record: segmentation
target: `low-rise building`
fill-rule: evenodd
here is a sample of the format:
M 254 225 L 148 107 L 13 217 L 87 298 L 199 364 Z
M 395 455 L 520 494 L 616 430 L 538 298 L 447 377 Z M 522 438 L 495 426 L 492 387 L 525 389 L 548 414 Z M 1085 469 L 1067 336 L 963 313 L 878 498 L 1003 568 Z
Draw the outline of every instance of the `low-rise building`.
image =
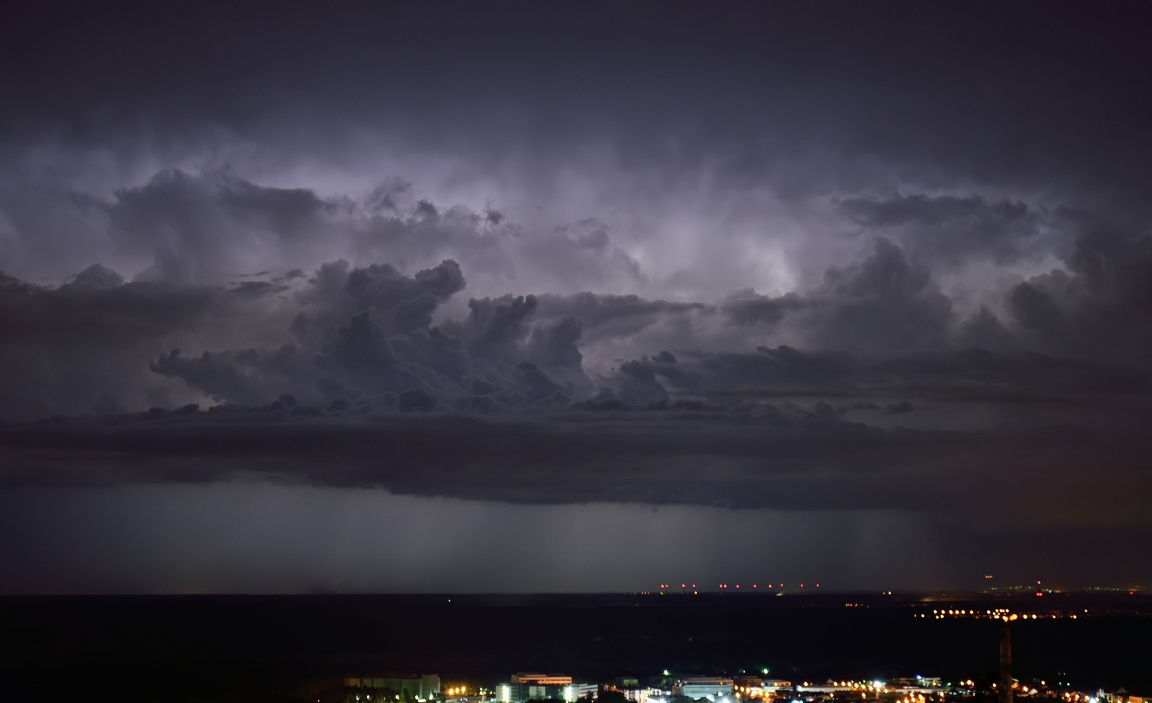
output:
M 719 677 L 690 677 L 682 680 L 679 685 L 677 693 L 682 696 L 698 700 L 705 699 L 712 701 L 718 701 L 732 696 L 734 683 L 731 678 Z
M 529 700 L 559 699 L 572 703 L 582 698 L 590 698 L 596 695 L 599 688 L 597 684 L 573 683 L 571 676 L 556 674 L 546 674 L 521 672 L 511 676 L 509 682 L 497 685 L 495 699 L 497 703 L 522 703 Z
M 555 674 L 548 674 L 529 672 L 520 672 L 510 676 L 510 682 L 515 683 L 541 685 L 551 685 L 558 686 L 567 685 L 572 683 L 572 677 L 567 675 Z
M 389 691 L 405 700 L 427 701 L 440 694 L 440 679 L 438 674 L 427 674 L 416 676 L 390 676 L 382 675 L 360 676 L 348 676 L 344 678 L 344 687 L 354 689 L 367 689 L 371 691 Z

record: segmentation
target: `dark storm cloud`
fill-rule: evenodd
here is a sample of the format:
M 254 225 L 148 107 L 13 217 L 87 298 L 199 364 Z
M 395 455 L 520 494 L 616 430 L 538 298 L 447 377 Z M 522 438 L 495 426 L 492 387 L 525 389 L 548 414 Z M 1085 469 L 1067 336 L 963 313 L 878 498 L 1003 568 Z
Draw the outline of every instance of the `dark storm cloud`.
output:
M 578 347 L 583 325 L 571 316 L 534 324 L 536 300 L 532 295 L 469 300 L 469 316 L 434 327 L 431 320 L 438 306 L 465 287 L 460 266 L 449 260 L 409 277 L 382 263 L 356 269 L 343 261 L 322 265 L 295 298 L 301 305 L 289 328 L 296 341 L 271 349 L 207 351 L 197 357 L 185 357 L 178 349 L 161 356 L 149 366 L 157 374 L 179 378 L 218 401 L 254 405 L 287 393 L 305 403 L 350 407 L 348 399 L 356 400 L 361 408 L 396 407 L 401 410 L 430 410 L 438 406 L 487 411 L 527 405 L 565 403 L 589 388 Z M 308 412 L 303 405 L 294 411 Z
M 722 304 L 721 309 L 733 324 L 744 326 L 754 324 L 774 326 L 788 318 L 810 345 L 817 347 L 836 347 L 869 351 L 931 348 L 943 345 L 954 322 L 952 303 L 936 286 L 929 271 L 888 240 L 879 237 L 871 242 L 863 258 L 846 266 L 834 266 L 827 269 L 819 286 L 806 295 L 790 293 L 780 297 L 763 296 L 751 291 L 737 293 Z
M 481 216 L 459 205 L 441 210 L 427 200 L 393 202 L 389 196 L 383 196 L 391 205 L 382 207 L 378 190 L 361 201 L 345 196 L 320 197 L 313 189 L 262 186 L 241 178 L 226 168 L 191 174 L 175 169 L 159 172 L 140 187 L 116 189 L 109 211 L 108 233 L 121 251 L 148 256 L 153 263 L 137 277 L 171 281 L 215 282 L 268 266 L 269 262 L 286 267 L 307 265 L 335 252 L 378 260 L 385 251 L 387 259 L 406 267 L 449 252 L 484 270 L 512 275 L 511 262 L 501 247 L 508 233 L 491 230 Z M 352 295 L 371 296 L 372 281 L 363 281 L 364 292 Z
M 927 510 L 988 523 L 1045 525 L 1075 513 L 1072 522 L 1142 524 L 1148 519 L 1139 508 L 1139 496 L 1148 479 L 1142 469 L 1149 447 L 1145 434 L 1132 421 L 1104 432 L 1069 431 L 1059 427 L 971 432 L 884 431 L 843 421 L 831 407 L 820 403 L 810 410 L 762 408 L 738 415 L 707 409 L 562 414 L 549 417 L 488 418 L 472 415 L 390 415 L 340 422 L 329 419 L 292 418 L 289 407 L 275 407 L 252 412 L 171 414 L 26 426 L 3 430 L 4 480 L 10 484 L 55 485 L 219 481 L 247 473 L 321 485 L 387 488 L 391 492 L 527 503 L 615 502 L 812 510 Z M 1080 491 L 1066 490 L 1090 469 L 1094 479 Z
M 825 273 L 823 283 L 813 296 L 820 302 L 811 312 L 812 319 L 808 322 L 813 346 L 842 346 L 869 349 L 883 348 L 913 349 L 940 345 L 950 325 L 952 312 L 950 300 L 937 289 L 928 270 L 908 258 L 898 247 L 883 239 L 875 239 L 866 258 L 847 267 L 832 267 Z
M 146 403 L 151 393 L 158 402 L 166 393 L 147 375 L 140 374 L 150 355 L 160 352 L 165 340 L 203 333 L 208 326 L 225 329 L 247 305 L 258 303 L 250 290 L 237 297 L 234 290 L 153 282 L 125 282 L 119 274 L 95 263 L 57 289 L 31 284 L 0 274 L 0 356 L 3 368 L 0 389 L 0 413 L 9 418 L 63 413 L 71 414 L 127 408 Z
M 774 298 L 745 291 L 715 306 L 592 294 L 471 298 L 466 316 L 435 323 L 439 308 L 466 288 L 462 267 L 450 260 L 407 276 L 386 263 L 357 267 L 343 260 L 320 265 L 306 281 L 295 276 L 220 286 L 123 280 L 116 272 L 95 264 L 56 289 L 4 278 L 2 323 L 8 333 L 3 348 L 9 358 L 8 417 L 91 410 L 97 405 L 130 408 L 149 380 L 182 379 L 190 389 L 218 402 L 260 405 L 287 393 L 308 407 L 355 399 L 365 407 L 395 407 L 397 394 L 419 388 L 440 406 L 496 410 L 589 399 L 599 383 L 625 405 L 643 407 L 666 399 L 667 391 L 719 393 L 752 390 L 860 393 L 871 387 L 912 394 L 925 389 L 1006 394 L 1037 393 L 1144 392 L 1148 339 L 1145 240 L 1093 233 L 1082 235 L 1069 258 L 1071 273 L 1059 271 L 1016 285 L 1005 300 L 1010 315 L 1003 321 L 985 308 L 972 318 L 960 319 L 927 270 L 888 240 L 875 239 L 855 263 L 830 267 L 814 290 Z M 673 339 L 684 346 L 704 337 L 718 310 L 728 322 L 727 332 L 758 328 L 800 337 L 808 350 L 782 346 L 755 352 L 698 349 L 640 357 L 588 376 L 582 346 L 643 340 L 652 328 L 689 331 Z M 71 382 L 46 394 L 31 380 L 66 368 Z M 955 343 L 979 343 L 1000 351 L 954 348 Z M 184 354 L 179 341 L 193 341 L 204 351 Z M 1092 349 L 1096 338 L 1118 341 L 1101 351 Z M 246 335 L 256 346 L 234 346 L 233 341 Z M 1051 348 L 1057 355 L 1020 351 Z
M 808 306 L 808 301 L 793 293 L 778 297 L 774 297 L 757 294 L 754 290 L 746 290 L 735 293 L 723 302 L 721 308 L 730 321 L 737 325 L 750 325 L 754 324 L 773 325 L 780 322 L 790 313 Z
M 1094 461 L 1107 499 L 1135 480 L 1148 448 L 1132 423 L 1146 405 L 1148 379 L 1141 372 L 1040 354 L 940 348 L 951 317 L 947 298 L 931 284 L 930 276 L 890 242 L 877 239 L 856 263 L 830 268 L 815 291 L 788 296 L 768 324 L 794 314 L 811 339 L 840 339 L 840 350 L 805 350 L 782 346 L 745 352 L 665 351 L 626 362 L 590 380 L 582 365 L 583 312 L 599 326 L 668 315 L 676 317 L 708 307 L 589 294 L 547 298 L 550 314 L 537 321 L 541 303 L 534 295 L 471 299 L 466 317 L 432 325 L 437 308 L 466 287 L 462 270 L 452 260 L 408 276 L 387 265 L 324 264 L 291 291 L 288 311 L 277 315 L 286 344 L 207 352 L 189 358 L 174 349 L 151 358 L 147 367 L 159 377 L 176 378 L 222 404 L 206 413 L 195 408 L 8 427 L 3 441 L 9 483 L 217 481 L 247 471 L 324 485 L 378 487 L 401 493 L 537 503 L 602 502 L 719 504 L 733 507 L 829 510 L 924 509 L 951 511 L 962 519 L 1038 521 L 945 489 L 951 482 L 998 480 L 1057 499 L 1064 484 Z M 143 327 L 140 337 L 154 343 L 181 325 L 201 321 L 166 315 L 183 295 L 196 302 L 188 315 L 213 308 L 252 322 L 250 281 L 230 288 L 125 281 L 109 269 L 94 265 L 57 290 L 5 278 L 6 324 L 27 347 L 54 350 L 55 316 L 71 315 L 89 325 L 68 340 L 90 345 L 117 330 L 98 316 Z M 914 429 L 920 402 L 951 404 L 959 422 L 972 404 L 1013 406 L 1014 418 L 1000 427 L 931 431 Z M 848 414 L 868 407 L 911 420 L 904 430 L 857 423 Z M 750 311 L 731 306 L 751 299 L 746 294 L 720 306 L 741 328 Z M 877 344 L 862 352 L 844 339 L 858 344 L 856 317 Z M 1056 404 L 1055 415 L 1028 409 Z M 279 300 L 286 284 L 268 284 Z M 41 325 L 30 330 L 17 326 L 22 319 Z
M 744 395 L 814 395 L 923 394 L 959 400 L 986 398 L 1057 398 L 1067 395 L 1093 396 L 1119 393 L 1140 396 L 1150 389 L 1147 375 L 1126 369 L 1071 361 L 1035 353 L 1005 354 L 979 349 L 928 351 L 899 355 L 864 355 L 841 351 L 805 351 L 783 346 L 775 348 L 762 347 L 751 353 L 715 353 L 683 351 L 630 362 L 633 376 L 637 367 L 643 367 L 670 390 L 694 394 Z
M 549 317 L 571 316 L 583 322 L 586 338 L 591 339 L 628 337 L 664 320 L 694 313 L 710 313 L 713 306 L 698 303 L 657 300 L 647 300 L 635 295 L 603 295 L 588 291 L 567 296 L 548 294 L 539 296 L 539 313 Z
M 431 325 L 431 315 L 440 304 L 465 288 L 463 273 L 456 261 L 446 260 L 435 267 L 417 272 L 413 277 L 405 276 L 389 264 L 375 264 L 362 268 L 352 268 L 345 260 L 322 265 L 311 282 L 312 286 L 301 294 L 301 300 L 308 306 L 316 309 L 316 316 L 322 324 L 333 319 L 341 321 L 351 314 L 374 309 L 385 319 L 384 324 L 389 331 L 406 332 Z
M 563 267 L 556 267 L 555 274 L 564 287 L 584 285 L 591 283 L 601 284 L 607 280 L 622 278 L 633 285 L 644 280 L 644 275 L 638 262 L 612 243 L 605 224 L 594 219 L 586 219 L 575 223 L 558 227 L 550 236 L 534 238 L 525 245 L 526 253 L 533 259 L 542 262 L 564 262 Z
M 11 423 L 0 429 L 0 464 L 8 488 L 159 483 L 172 490 L 244 474 L 313 487 L 374 487 L 405 494 L 553 505 L 594 502 L 819 511 L 860 516 L 938 514 L 964 536 L 1036 529 L 1148 532 L 1135 497 L 1146 491 L 1149 445 L 1142 431 L 1152 370 L 1151 93 L 1145 89 L 1145 10 L 1127 6 L 878 3 L 660 7 L 519 3 L 498 13 L 480 5 L 368 4 L 203 7 L 178 3 L 6 7 L 0 35 L 0 119 L 0 421 Z
M 1152 354 L 1152 287 L 1152 239 L 1147 232 L 1108 225 L 1095 216 L 1084 215 L 1065 245 L 1054 249 L 1064 266 L 1007 287 L 1002 298 L 988 297 L 986 301 L 1005 310 L 999 315 L 984 306 L 969 316 L 958 315 L 952 299 L 940 290 L 928 268 L 887 239 L 874 239 L 860 261 L 827 269 L 820 284 L 809 292 L 770 296 L 744 290 L 721 302 L 719 309 L 733 325 L 788 329 L 810 347 L 903 353 L 907 350 L 973 346 L 1006 351 L 1034 350 L 1070 357 L 1147 368 Z
M 270 352 L 253 349 L 223 353 L 203 352 L 199 357 L 185 357 L 178 348 L 162 354 L 149 364 L 150 370 L 162 376 L 181 379 L 190 387 L 198 390 L 211 398 L 256 405 L 298 387 L 297 377 L 316 375 L 311 365 L 292 345 L 286 345 Z
M 107 250 L 110 238 L 107 232 L 108 203 L 70 187 L 4 181 L 0 179 L 0 259 L 9 273 L 24 276 L 72 273 L 89 264 Z M 22 270 L 10 270 L 13 264 L 19 264 Z
M 963 471 L 1007 472 L 997 480 L 1052 491 L 1087 466 L 1094 451 L 1104 457 L 1108 500 L 1135 474 L 1148 449 L 1125 416 L 1145 406 L 1148 379 L 1138 372 L 1044 355 L 940 348 L 913 352 L 920 345 L 903 330 L 925 328 L 937 340 L 951 318 L 946 298 L 931 285 L 930 277 L 891 243 L 879 239 L 853 264 L 831 268 L 814 292 L 786 296 L 783 315 L 796 315 L 811 338 L 855 339 L 849 316 L 868 322 L 879 346 L 869 352 L 802 350 L 783 346 L 746 352 L 666 351 L 632 360 L 589 381 L 581 351 L 585 315 L 602 329 L 623 321 L 639 332 L 653 318 L 710 310 L 704 306 L 589 294 L 547 297 L 543 319 L 535 296 L 471 299 L 465 318 L 432 324 L 437 308 L 465 288 L 464 272 L 451 260 L 408 276 L 383 263 L 357 268 L 343 261 L 321 265 L 306 282 L 294 276 L 276 284 L 215 287 L 125 280 L 107 267 L 93 266 L 56 289 L 4 278 L 5 347 L 58 355 L 105 345 L 121 355 L 123 369 L 140 354 L 132 338 L 152 348 L 180 332 L 210 335 L 204 316 L 233 315 L 244 325 L 259 321 L 265 298 L 289 307 L 273 316 L 287 342 L 281 345 L 206 351 L 194 357 L 166 349 L 144 362 L 157 377 L 179 380 L 221 404 L 205 414 L 191 404 L 178 411 L 10 426 L 4 433 L 6 480 L 18 484 L 143 481 L 210 481 L 248 471 L 324 485 L 385 487 L 393 492 L 540 503 L 613 502 L 717 504 L 735 507 L 856 510 L 917 508 L 953 511 L 964 519 L 1016 520 L 967 497 L 939 500 L 952 480 L 986 480 Z M 848 419 L 853 408 L 887 408 L 889 416 L 916 418 L 920 401 L 957 404 L 1015 404 L 1019 427 L 968 431 L 887 430 Z M 79 366 L 69 371 L 83 382 L 70 389 L 72 405 L 98 379 L 121 385 L 131 378 Z M 1031 416 L 1028 405 L 1062 404 L 1056 422 L 1072 422 L 1076 432 L 1058 431 L 1046 415 Z M 43 400 L 43 392 L 9 383 L 10 407 Z M 720 306 L 742 328 L 750 311 L 733 307 L 748 295 Z M 15 357 L 7 369 L 14 379 L 26 374 L 26 363 Z M 1030 455 L 1029 467 L 1012 468 L 1021 455 Z
M 349 4 L 340 12 L 318 13 L 306 5 L 280 7 L 273 14 L 246 4 L 206 12 L 189 2 L 142 10 L 125 3 L 108 10 L 23 7 L 5 27 L 5 60 L 27 68 L 6 73 L 4 124 L 9 133 L 36 133 L 47 128 L 81 144 L 159 124 L 161 134 L 185 135 L 209 124 L 244 134 L 278 133 L 284 141 L 337 142 L 351 124 L 393 127 L 414 143 L 448 141 L 496 166 L 511 151 L 533 149 L 550 158 L 606 136 L 616 139 L 626 162 L 652 164 L 656 156 L 676 162 L 660 175 L 667 184 L 720 154 L 718 175 L 737 183 L 770 175 L 781 152 L 792 155 L 825 145 L 893 159 L 929 174 L 945 169 L 973 179 L 1087 185 L 1103 199 L 1134 201 L 1150 184 L 1147 166 L 1135 155 L 1147 152 L 1152 102 L 1139 87 L 1149 51 L 1138 31 L 1146 11 L 1127 4 L 1103 8 L 1070 3 L 942 7 L 911 3 L 828 8 L 822 3 L 767 8 L 733 4 L 725 11 L 687 5 L 652 14 L 648 8 L 584 3 L 579 8 L 523 3 L 498 14 L 481 7 Z
M 944 196 L 932 197 L 919 194 L 886 198 L 848 198 L 837 203 L 838 208 L 864 231 L 878 231 L 896 235 L 922 257 L 956 263 L 969 258 L 986 257 L 1002 263 L 1014 262 L 1026 254 L 1035 255 L 1036 240 L 1042 236 L 1045 214 L 1036 211 L 1023 202 L 1008 199 L 992 202 L 980 196 Z
M 6 214 L 10 229 L 0 241 L 0 251 L 21 266 L 53 274 L 80 268 L 99 256 L 138 271 L 133 278 L 174 283 L 219 283 L 279 262 L 309 261 L 342 232 L 351 209 L 347 203 L 323 200 L 307 188 L 262 187 L 237 176 L 227 169 L 208 170 L 194 175 L 173 168 L 155 173 L 146 183 L 133 187 L 118 187 L 106 197 L 82 192 L 70 186 L 35 179 L 0 190 L 0 213 Z
M 1149 230 L 1134 231 L 1112 227 L 1096 218 L 1080 216 L 1083 229 L 1064 258 L 1067 270 L 1057 270 L 1034 277 L 1012 288 L 1007 297 L 1007 308 L 1029 344 L 1075 356 L 1092 356 L 1145 366 L 1152 353 L 1152 241 Z
M 119 245 L 131 251 L 153 251 L 154 266 L 140 274 L 140 278 L 180 282 L 214 280 L 228 273 L 237 274 L 237 254 L 266 251 L 266 239 L 290 249 L 293 245 L 305 245 L 323 235 L 330 226 L 326 218 L 337 211 L 337 205 L 322 200 L 308 189 L 282 189 L 261 187 L 239 178 L 226 171 L 193 176 L 178 170 L 168 170 L 157 174 L 144 186 L 116 191 L 116 204 L 110 209 L 111 230 Z
M 100 404 L 112 409 L 141 405 L 143 388 L 164 378 L 184 380 L 188 387 L 219 402 L 258 405 L 288 393 L 306 403 L 327 403 L 350 397 L 377 405 L 396 405 L 395 394 L 419 388 L 441 403 L 473 403 L 477 394 L 491 407 L 571 400 L 572 393 L 589 389 L 578 347 L 583 329 L 578 319 L 565 316 L 535 324 L 531 319 L 537 305 L 534 296 L 473 299 L 466 319 L 434 327 L 431 318 L 439 306 L 465 287 L 461 267 L 449 260 L 408 277 L 385 263 L 356 268 L 343 261 L 321 265 L 310 279 L 291 290 L 283 283 L 246 281 L 230 287 L 158 282 L 125 282 L 117 272 L 95 264 L 58 288 L 38 286 L 6 276 L 0 281 L 0 328 L 5 334 L 0 347 L 6 360 L 3 410 L 6 417 L 92 412 Z M 279 339 L 279 343 L 259 347 L 219 348 L 188 356 L 172 343 L 218 339 L 226 344 L 245 335 L 254 340 Z
M 552 291 L 578 290 L 581 286 L 610 284 L 621 278 L 633 283 L 646 280 L 639 264 L 613 241 L 606 225 L 591 217 L 557 225 L 524 225 L 489 207 L 479 212 L 461 204 L 439 204 L 412 196 L 410 184 L 385 183 L 366 194 L 338 192 L 322 195 L 315 188 L 265 186 L 240 176 L 226 166 L 187 171 L 172 167 L 153 173 L 141 185 L 116 187 L 104 195 L 85 192 L 37 174 L 7 185 L 0 179 L 0 254 L 19 268 L 8 273 L 26 277 L 44 274 L 57 281 L 99 258 L 138 280 L 209 284 L 252 278 L 253 274 L 309 269 L 338 257 L 365 263 L 385 262 L 409 270 L 429 267 L 448 257 L 463 262 L 486 291 L 506 291 L 509 286 L 549 285 Z
M 428 200 L 415 200 L 406 196 L 411 186 L 407 184 L 401 188 L 386 183 L 383 195 L 379 187 L 369 196 L 367 206 L 369 217 L 356 225 L 355 251 L 369 259 L 385 258 L 402 265 L 428 257 L 452 255 L 496 276 L 508 278 L 515 276 L 515 263 L 504 248 L 516 239 L 516 229 L 505 224 L 495 212 L 477 213 L 463 206 L 439 208 Z

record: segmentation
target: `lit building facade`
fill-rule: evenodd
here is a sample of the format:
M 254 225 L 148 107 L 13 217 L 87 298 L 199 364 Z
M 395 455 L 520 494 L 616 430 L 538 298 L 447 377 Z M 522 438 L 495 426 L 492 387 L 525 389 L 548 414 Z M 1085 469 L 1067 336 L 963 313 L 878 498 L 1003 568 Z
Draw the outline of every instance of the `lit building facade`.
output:
M 567 675 L 521 672 L 512 675 L 510 679 L 512 683 L 560 686 L 567 685 L 572 683 L 572 677 Z
M 720 677 L 695 677 L 685 679 L 680 683 L 678 691 L 679 695 L 698 700 L 705 699 L 712 701 L 718 701 L 725 698 L 730 698 L 733 693 L 733 679 Z
M 502 683 L 497 686 L 495 700 L 499 703 L 520 703 L 534 699 L 540 700 L 549 698 L 560 699 L 572 703 L 579 699 L 595 696 L 598 691 L 598 685 L 573 683 L 571 676 L 555 674 L 525 673 L 513 674 L 509 683 Z
M 440 691 L 440 677 L 435 674 L 427 674 L 419 676 L 389 677 L 383 676 L 345 677 L 344 687 L 377 690 L 387 689 L 407 700 L 420 700 L 427 701 L 438 695 Z

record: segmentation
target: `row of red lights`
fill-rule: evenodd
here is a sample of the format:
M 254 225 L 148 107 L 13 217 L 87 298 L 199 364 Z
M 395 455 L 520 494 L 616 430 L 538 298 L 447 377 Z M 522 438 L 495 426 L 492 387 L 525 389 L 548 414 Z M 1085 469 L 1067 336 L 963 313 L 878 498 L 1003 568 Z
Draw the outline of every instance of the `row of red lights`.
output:
M 672 588 L 671 584 L 666 583 L 662 583 L 658 585 L 661 590 Z M 721 589 L 725 589 L 729 588 L 729 584 L 722 583 L 717 585 Z M 682 583 L 680 587 L 681 589 L 685 589 L 689 587 L 687 583 Z M 758 588 L 758 584 L 753 583 L 751 588 L 755 589 Z M 780 589 L 785 587 L 785 583 L 780 583 L 779 585 Z M 799 585 L 800 589 L 805 587 L 805 583 L 800 583 Z M 740 584 L 736 584 L 734 588 L 738 589 L 741 587 Z M 694 589 L 698 586 L 694 583 L 690 587 Z M 774 585 L 770 583 L 766 586 L 770 588 Z M 820 584 L 816 582 L 815 587 L 819 588 Z

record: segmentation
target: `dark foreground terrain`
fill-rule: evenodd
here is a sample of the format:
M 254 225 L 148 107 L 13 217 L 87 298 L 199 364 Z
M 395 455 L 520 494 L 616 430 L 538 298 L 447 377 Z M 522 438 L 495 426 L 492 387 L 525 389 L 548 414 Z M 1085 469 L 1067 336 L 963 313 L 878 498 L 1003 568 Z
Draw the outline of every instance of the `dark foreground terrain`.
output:
M 281 596 L 11 597 L 0 599 L 0 701 L 113 695 L 122 700 L 296 700 L 308 681 L 330 676 L 384 672 L 439 673 L 444 681 L 495 683 L 520 670 L 563 672 L 594 682 L 624 675 L 647 677 L 666 669 L 679 673 L 717 674 L 769 669 L 773 677 L 820 682 L 830 677 L 868 679 L 919 674 L 994 680 L 1001 620 L 963 618 L 934 619 L 932 609 L 1007 609 L 1041 614 L 1040 619 L 1011 621 L 1016 677 L 1066 681 L 1079 690 L 1124 688 L 1133 693 L 1152 693 L 1152 597 L 1126 594 L 1050 594 L 1044 598 L 933 599 L 920 596 L 833 595 L 777 597 L 765 594 L 538 596 Z

